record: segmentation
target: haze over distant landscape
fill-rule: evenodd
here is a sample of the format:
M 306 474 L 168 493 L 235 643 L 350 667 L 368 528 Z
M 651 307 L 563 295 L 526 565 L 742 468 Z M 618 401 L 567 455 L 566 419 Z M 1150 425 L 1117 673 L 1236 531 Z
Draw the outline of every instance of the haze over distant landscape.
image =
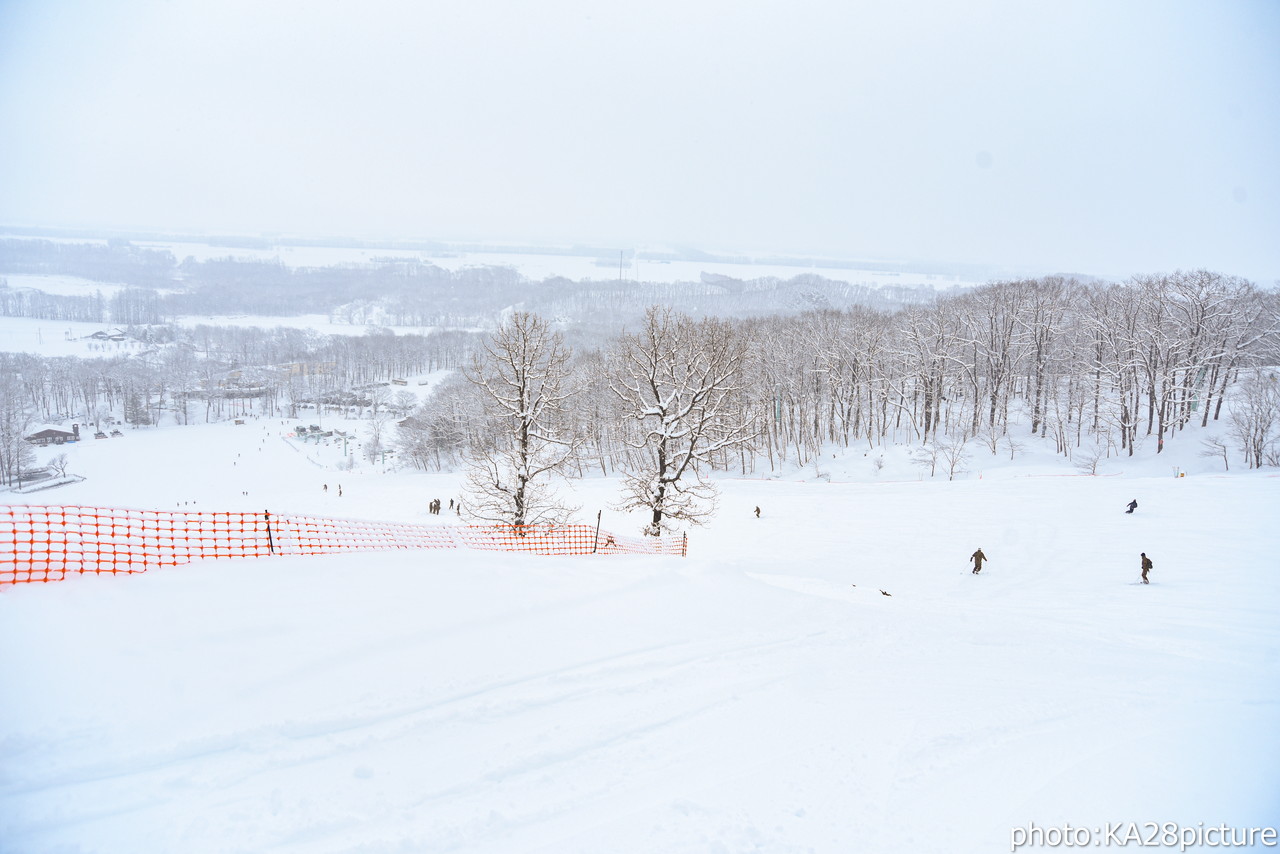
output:
M 1280 277 L 1280 55 L 1280 7 L 1270 2 L 990 3 L 648 3 L 620 8 L 577 2 L 429 4 L 310 2 L 236 3 L 7 2 L 0 7 L 0 226 L 245 234 L 275 233 L 528 244 L 688 247 L 717 251 L 999 266 L 1032 274 L 1069 271 L 1107 277 L 1206 267 L 1270 286 Z

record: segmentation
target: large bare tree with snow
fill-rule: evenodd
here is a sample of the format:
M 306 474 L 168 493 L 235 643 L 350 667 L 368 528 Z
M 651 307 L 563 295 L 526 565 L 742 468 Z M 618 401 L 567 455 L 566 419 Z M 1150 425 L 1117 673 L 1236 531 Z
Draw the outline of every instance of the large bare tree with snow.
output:
M 465 374 L 478 391 L 483 411 L 484 430 L 467 457 L 467 510 L 471 516 L 487 521 L 519 527 L 541 523 L 565 521 L 576 508 L 563 504 L 553 488 L 554 475 L 573 457 L 579 440 L 570 432 L 566 409 L 571 393 L 568 382 L 568 369 L 571 353 L 560 334 L 552 330 L 547 321 L 531 313 L 514 312 L 484 344 Z
M 747 355 L 747 340 L 731 323 L 710 319 L 695 321 L 668 308 L 650 307 L 640 332 L 621 336 L 614 354 L 610 386 L 633 428 L 629 443 L 639 454 L 640 465 L 625 474 L 620 509 L 646 509 L 651 516 L 643 531 L 656 537 L 678 520 L 699 524 L 714 512 L 717 492 L 704 476 L 716 457 L 750 442 L 754 434 L 754 417 L 743 401 L 743 365 Z

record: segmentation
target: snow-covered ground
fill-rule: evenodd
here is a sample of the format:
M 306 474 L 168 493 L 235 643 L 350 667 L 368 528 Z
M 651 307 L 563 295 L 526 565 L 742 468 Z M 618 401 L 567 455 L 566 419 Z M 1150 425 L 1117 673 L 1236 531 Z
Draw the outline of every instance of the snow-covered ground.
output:
M 126 284 L 101 282 L 76 276 L 31 274 L 5 274 L 0 277 L 4 279 L 10 288 L 17 289 L 27 288 L 54 295 L 89 296 L 99 293 L 105 298 L 109 298 L 128 287 Z
M 180 261 L 190 256 L 199 261 L 231 257 L 244 260 L 277 261 L 291 268 L 373 263 L 386 258 L 415 259 L 453 270 L 473 266 L 512 267 L 533 281 L 558 276 L 576 280 L 625 278 L 632 281 L 663 282 L 698 281 L 703 271 L 747 280 L 771 276 L 787 279 L 807 272 L 839 281 L 870 285 L 932 285 L 940 289 L 956 285 L 978 284 L 954 275 L 857 269 L 851 266 L 836 267 L 795 263 L 659 260 L 648 255 L 670 254 L 663 250 L 653 253 L 634 249 L 632 258 L 621 261 L 616 253 L 600 257 L 560 253 L 552 247 L 540 252 L 462 251 L 437 252 L 403 249 L 279 245 L 263 248 L 236 248 L 192 242 L 138 241 L 137 245 L 149 249 L 169 251 Z
M 112 324 L 11 317 L 0 317 L 0 351 L 32 354 L 45 357 L 64 356 L 78 356 L 87 358 L 106 357 L 129 354 L 144 349 L 142 343 L 132 340 L 118 342 L 93 340 L 90 336 L 96 332 L 109 331 L 114 328 Z
M 189 327 L 202 325 L 270 329 L 281 328 L 312 330 L 322 335 L 360 336 L 366 334 L 371 325 L 332 322 L 327 314 L 311 314 L 288 317 L 256 315 L 222 315 L 214 316 L 186 315 L 174 319 L 175 325 Z M 390 330 L 394 335 L 417 334 L 425 335 L 440 328 L 425 326 L 398 326 Z
M 633 255 L 621 263 L 617 253 L 599 257 L 572 254 L 550 247 L 542 251 L 476 251 L 462 250 L 441 252 L 407 249 L 276 245 L 259 248 L 227 247 L 177 238 L 171 241 L 139 240 L 133 244 L 144 249 L 171 252 L 179 263 L 188 257 L 200 262 L 228 258 L 247 261 L 272 261 L 293 268 L 375 263 L 390 258 L 428 262 L 449 270 L 485 266 L 511 267 L 533 281 L 559 276 L 573 280 L 625 278 L 630 281 L 666 283 L 699 280 L 703 272 L 748 280 L 769 277 L 788 279 L 801 274 L 814 274 L 833 280 L 872 287 L 888 285 L 911 287 L 925 285 L 942 290 L 955 286 L 972 286 L 982 283 L 961 275 L 897 270 L 859 269 L 856 261 L 842 262 L 841 266 L 816 265 L 799 258 L 790 262 L 784 259 L 729 261 L 696 261 L 668 260 L 653 256 L 671 255 L 668 249 L 628 249 Z M 92 293 L 92 289 L 68 290 L 74 277 L 26 275 L 8 277 L 12 286 L 32 287 L 51 293 Z M 101 240 L 61 238 L 59 242 L 101 243 Z
M 963 481 L 928 480 L 894 447 L 880 472 L 861 450 L 768 479 L 725 478 L 718 517 L 690 535 L 689 558 L 554 558 L 455 551 L 208 562 L 130 577 L 87 577 L 0 589 L 0 851 L 28 853 L 263 852 L 969 852 L 1008 851 L 1015 827 L 1161 822 L 1252 827 L 1280 822 L 1279 476 L 1231 471 L 1196 455 L 1195 438 L 1179 437 L 1165 454 L 1111 460 L 1092 478 L 1032 447 L 1014 460 L 977 455 Z M 83 483 L 24 496 L 0 492 L 0 502 L 276 511 L 445 524 L 425 504 L 459 494 L 458 476 L 397 471 L 366 463 L 344 471 L 341 443 L 300 446 L 278 418 L 245 423 L 125 431 L 124 437 L 62 446 Z M 611 509 L 618 482 L 596 477 L 573 486 L 583 520 L 603 509 L 604 527 L 635 534 L 642 520 Z M 1141 551 L 1155 560 L 1151 586 L 1136 584 Z M 980 545 L 991 561 L 976 578 L 966 560 Z
M 93 333 L 116 328 L 111 324 L 9 317 L 0 317 L 0 350 L 7 352 L 20 352 L 49 357 L 56 356 L 107 357 L 137 352 L 146 348 L 140 342 L 129 340 L 123 342 L 97 341 L 90 337 Z M 246 315 L 212 317 L 193 315 L 176 318 L 174 324 L 191 328 L 200 325 L 270 329 L 279 327 L 314 330 L 323 335 L 361 336 L 367 333 L 369 326 L 340 323 L 331 323 L 326 315 L 305 315 L 293 317 Z M 396 335 L 415 334 L 428 334 L 437 327 L 397 327 L 391 332 Z

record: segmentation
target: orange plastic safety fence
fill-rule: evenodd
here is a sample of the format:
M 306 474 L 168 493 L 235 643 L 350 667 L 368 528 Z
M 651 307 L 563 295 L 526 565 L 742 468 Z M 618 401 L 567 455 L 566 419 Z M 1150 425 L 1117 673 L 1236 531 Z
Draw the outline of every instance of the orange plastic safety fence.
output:
M 134 573 L 157 567 L 181 565 L 197 559 L 319 554 L 366 550 L 464 548 L 497 551 L 523 551 L 546 555 L 621 554 L 686 555 L 688 541 L 682 537 L 625 537 L 584 525 L 507 527 L 499 526 L 442 526 L 335 519 L 248 512 L 173 512 L 86 507 L 17 505 L 0 507 L 0 585 L 60 580 L 70 573 Z

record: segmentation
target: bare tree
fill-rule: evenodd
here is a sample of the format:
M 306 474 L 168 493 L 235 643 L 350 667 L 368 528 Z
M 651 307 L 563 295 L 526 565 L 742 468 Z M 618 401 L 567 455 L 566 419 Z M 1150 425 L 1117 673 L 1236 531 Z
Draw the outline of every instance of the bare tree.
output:
M 942 452 L 939 443 L 933 442 L 924 445 L 912 451 L 911 463 L 923 470 L 927 468 L 931 478 L 935 476 L 938 464 L 942 456 Z
M 1000 443 L 1004 439 L 1004 435 L 997 429 L 988 427 L 981 430 L 975 438 L 985 447 L 990 450 L 992 456 L 996 456 L 999 452 Z
M 472 434 L 483 433 L 478 427 L 482 419 L 474 389 L 464 378 L 455 375 L 438 386 L 427 403 L 397 424 L 395 446 L 401 458 L 422 469 L 439 471 L 456 463 L 470 442 Z
M 32 422 L 32 408 L 24 391 L 21 378 L 15 373 L 0 373 L 0 482 L 13 483 L 20 480 L 22 474 L 34 464 L 36 456 L 34 450 L 25 438 L 26 431 Z
M 418 400 L 417 396 L 412 391 L 402 390 L 395 393 L 392 405 L 392 410 L 401 415 L 407 414 L 413 410 L 417 404 Z
M 486 521 L 522 527 L 539 523 L 564 521 L 577 509 L 561 503 L 548 482 L 574 455 L 580 441 L 567 428 L 566 408 L 571 395 L 567 380 L 571 352 L 558 332 L 553 332 L 547 321 L 531 313 L 515 312 L 485 343 L 465 375 L 480 393 L 488 441 L 474 443 L 467 460 L 468 508 L 470 515 Z
M 946 468 L 949 482 L 954 480 L 957 475 L 967 472 L 967 465 L 969 458 L 965 440 L 961 438 L 938 443 L 938 448 L 942 461 Z
M 1201 440 L 1202 449 L 1198 456 L 1210 458 L 1220 458 L 1224 465 L 1224 471 L 1229 471 L 1228 447 L 1227 443 L 1220 438 L 1215 436 L 1211 436 Z
M 57 478 L 66 478 L 69 462 L 67 454 L 62 453 L 55 456 L 48 461 L 47 467 Z
M 1280 380 L 1273 372 L 1260 372 L 1242 383 L 1239 396 L 1233 403 L 1230 413 L 1232 431 L 1243 454 L 1246 466 L 1257 469 L 1267 462 L 1269 454 L 1277 441 L 1276 428 L 1280 418 Z
M 747 352 L 747 340 L 727 322 L 708 319 L 697 322 L 668 308 L 651 307 L 647 310 L 642 331 L 620 337 L 611 372 L 611 388 L 637 431 L 628 444 L 640 453 L 638 469 L 625 472 L 620 509 L 643 508 L 651 513 L 643 532 L 656 537 L 678 520 L 698 524 L 714 513 L 717 491 L 703 476 L 716 455 L 748 444 L 755 434 L 754 415 L 743 404 L 742 371 Z
M 1095 443 L 1077 448 L 1071 455 L 1072 462 L 1080 473 L 1096 477 L 1098 464 L 1107 457 L 1107 449 L 1099 443 Z
M 394 421 L 392 413 L 375 402 L 374 407 L 370 410 L 368 419 L 369 427 L 368 437 L 363 448 L 366 459 L 370 462 L 375 462 L 378 458 L 387 448 L 387 443 L 386 439 L 389 425 Z

